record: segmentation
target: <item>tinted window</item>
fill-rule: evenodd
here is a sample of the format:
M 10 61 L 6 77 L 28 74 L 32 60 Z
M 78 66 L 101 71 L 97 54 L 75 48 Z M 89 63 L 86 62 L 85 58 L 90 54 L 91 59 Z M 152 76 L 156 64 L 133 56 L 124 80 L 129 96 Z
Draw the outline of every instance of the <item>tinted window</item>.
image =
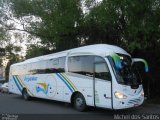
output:
M 69 72 L 76 73 L 89 76 L 93 75 L 94 57 L 92 56 L 72 56 L 74 57 L 69 57 L 68 64 L 68 66 Z
M 13 71 L 12 69 L 12 74 L 15 75 L 20 75 L 24 74 L 22 75 L 29 74 L 43 74 L 52 73 L 56 73 L 65 72 L 65 63 L 66 57 L 59 57 L 61 58 L 57 58 L 48 60 L 40 61 L 32 63 L 26 64 L 27 65 L 16 66 L 16 69 Z
M 97 78 L 107 80 L 111 80 L 111 76 L 109 70 L 109 69 L 106 62 L 103 58 L 99 57 L 95 57 L 95 78 Z
M 58 73 L 65 72 L 65 63 L 66 57 L 59 57 L 61 58 L 51 59 L 47 61 L 47 66 L 46 73 Z

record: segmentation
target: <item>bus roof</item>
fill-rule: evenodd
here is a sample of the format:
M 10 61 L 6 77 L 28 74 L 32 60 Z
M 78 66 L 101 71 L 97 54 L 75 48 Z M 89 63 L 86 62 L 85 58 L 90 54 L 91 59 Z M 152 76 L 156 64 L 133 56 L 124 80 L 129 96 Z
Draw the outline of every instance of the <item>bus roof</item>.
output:
M 43 60 L 46 60 L 54 58 L 66 56 L 68 54 L 73 56 L 74 55 L 94 55 L 92 54 L 97 55 L 105 56 L 103 55 L 109 55 L 113 53 L 118 53 L 125 54 L 130 56 L 126 51 L 121 48 L 117 46 L 105 44 L 97 44 L 93 45 L 90 45 L 76 48 L 64 51 L 51 54 L 41 56 L 25 60 L 25 61 L 18 63 L 13 64 L 13 66 L 16 65 L 20 65 L 24 64 L 31 63 Z

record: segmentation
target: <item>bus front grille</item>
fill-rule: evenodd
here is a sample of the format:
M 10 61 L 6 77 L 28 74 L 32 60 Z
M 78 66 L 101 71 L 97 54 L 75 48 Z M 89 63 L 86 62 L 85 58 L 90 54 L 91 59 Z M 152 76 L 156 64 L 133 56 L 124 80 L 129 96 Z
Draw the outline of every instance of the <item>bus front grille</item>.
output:
M 137 104 L 142 100 L 140 99 L 131 99 L 133 100 L 129 100 L 128 103 L 129 104 Z

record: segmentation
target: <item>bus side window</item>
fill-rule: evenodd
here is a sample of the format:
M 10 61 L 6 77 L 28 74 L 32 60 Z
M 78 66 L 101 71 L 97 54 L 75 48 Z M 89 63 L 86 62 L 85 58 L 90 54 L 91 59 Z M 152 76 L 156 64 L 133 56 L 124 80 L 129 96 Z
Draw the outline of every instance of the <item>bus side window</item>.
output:
M 27 73 L 27 64 L 25 64 L 24 66 L 23 64 L 22 71 L 22 75 L 28 74 Z
M 111 81 L 111 76 L 109 70 L 109 69 L 106 62 L 103 58 L 99 57 L 95 57 L 95 78 L 97 78 L 105 80 Z
M 33 69 L 32 71 L 33 67 L 33 65 L 32 67 L 33 63 L 30 63 L 26 65 L 28 66 L 28 67 L 26 71 L 26 74 L 33 74 Z
M 65 72 L 65 67 L 66 57 L 60 57 L 59 60 L 59 66 L 60 72 Z
M 52 62 L 53 66 L 58 66 L 59 64 L 59 58 L 55 58 L 57 59 L 53 59 Z
M 16 68 L 15 73 L 15 75 L 19 75 L 20 73 L 20 67 L 19 64 Z
M 56 59 L 53 64 L 53 70 L 54 68 L 56 73 L 60 73 L 65 72 L 65 61 L 66 57 L 60 57 Z
M 47 73 L 60 73 L 65 72 L 65 63 L 66 57 L 58 57 L 60 58 L 51 59 L 47 61 L 46 72 Z
M 89 56 L 85 55 L 87 56 L 75 56 L 69 57 L 68 64 L 68 68 L 69 72 L 75 73 L 83 75 L 90 76 L 90 77 L 93 76 L 93 68 L 94 58 L 93 56 Z

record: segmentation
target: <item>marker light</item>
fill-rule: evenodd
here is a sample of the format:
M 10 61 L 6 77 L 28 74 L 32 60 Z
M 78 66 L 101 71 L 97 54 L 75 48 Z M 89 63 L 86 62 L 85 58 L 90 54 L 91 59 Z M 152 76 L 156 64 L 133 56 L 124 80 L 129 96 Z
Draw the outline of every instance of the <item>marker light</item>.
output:
M 127 96 L 117 91 L 114 93 L 114 94 L 116 98 L 121 99 L 126 99 L 127 97 Z

